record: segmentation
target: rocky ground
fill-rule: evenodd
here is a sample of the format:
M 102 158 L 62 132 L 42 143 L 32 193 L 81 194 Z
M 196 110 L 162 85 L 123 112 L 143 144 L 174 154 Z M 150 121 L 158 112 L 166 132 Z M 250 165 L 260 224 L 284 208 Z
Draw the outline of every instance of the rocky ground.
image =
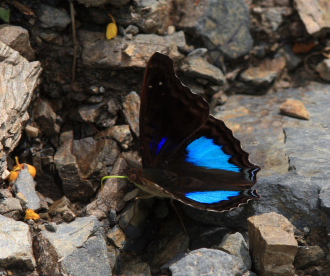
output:
M 0 2 L 0 106 L 1 139 L 0 234 L 0 275 L 205 275 L 330 275 L 329 258 L 330 209 L 330 110 L 330 10 L 327 0 L 289 0 L 245 1 L 200 0 L 192 1 L 140 0 L 12 1 Z M 131 160 L 140 160 L 138 119 L 141 87 L 146 63 L 155 50 L 167 54 L 174 60 L 176 71 L 182 82 L 209 101 L 214 116 L 224 121 L 250 154 L 250 160 L 261 167 L 256 188 L 263 198 L 226 213 L 205 212 L 178 203 L 174 203 L 186 228 L 186 233 L 176 212 L 166 199 L 134 199 L 134 186 L 124 179 L 109 179 L 101 186 L 102 176 L 123 174 Z M 16 155 L 21 163 L 33 165 L 37 172 L 34 179 L 26 167 L 21 169 L 17 179 L 12 179 Z M 108 23 L 115 23 L 119 33 L 110 40 L 105 37 Z

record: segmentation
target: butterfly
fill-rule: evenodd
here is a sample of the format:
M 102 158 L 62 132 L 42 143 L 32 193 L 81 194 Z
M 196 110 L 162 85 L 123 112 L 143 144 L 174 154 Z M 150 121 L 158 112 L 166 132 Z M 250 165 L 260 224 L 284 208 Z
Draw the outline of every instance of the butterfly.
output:
M 201 96 L 194 93 L 179 80 L 174 71 L 173 61 L 166 55 L 156 52 L 152 56 L 147 64 L 141 98 L 139 124 L 142 161 L 142 169 L 133 169 L 127 178 L 146 193 L 154 196 L 171 198 L 196 208 L 204 210 L 221 212 L 230 210 L 253 199 L 260 198 L 256 190 L 249 189 L 256 183 L 256 176 L 260 168 L 249 161 L 248 154 L 241 148 L 240 143 L 233 135 L 231 130 L 221 121 L 209 114 L 209 105 Z

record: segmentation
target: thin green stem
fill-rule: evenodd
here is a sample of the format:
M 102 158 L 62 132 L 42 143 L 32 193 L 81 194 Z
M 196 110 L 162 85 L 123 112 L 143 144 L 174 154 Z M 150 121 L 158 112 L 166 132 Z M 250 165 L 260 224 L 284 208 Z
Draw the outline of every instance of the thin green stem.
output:
M 112 178 L 127 179 L 129 178 L 126 176 L 112 175 L 110 176 L 104 176 L 101 181 L 102 186 L 104 182 L 106 179 Z

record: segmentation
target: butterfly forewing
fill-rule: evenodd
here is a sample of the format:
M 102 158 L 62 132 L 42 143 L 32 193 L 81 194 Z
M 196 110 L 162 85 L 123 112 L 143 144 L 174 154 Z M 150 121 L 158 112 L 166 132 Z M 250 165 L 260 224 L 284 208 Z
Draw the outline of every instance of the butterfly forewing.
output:
M 164 161 L 170 159 L 180 145 L 190 136 L 205 123 L 209 115 L 209 108 L 207 102 L 200 96 L 192 93 L 189 88 L 181 84 L 180 80 L 175 76 L 172 60 L 168 57 L 159 53 L 155 53 L 148 62 L 144 82 L 141 98 L 140 119 L 140 136 L 142 152 L 143 168 L 150 167 L 163 166 Z

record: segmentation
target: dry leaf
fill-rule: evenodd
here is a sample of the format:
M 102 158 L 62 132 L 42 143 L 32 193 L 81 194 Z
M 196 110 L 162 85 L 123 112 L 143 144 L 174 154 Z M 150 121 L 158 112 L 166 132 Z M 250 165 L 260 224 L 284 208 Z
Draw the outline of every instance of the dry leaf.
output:
M 109 24 L 108 24 L 106 32 L 106 37 L 108 40 L 112 39 L 117 36 L 118 30 L 114 17 L 110 14 L 109 15 L 111 18 L 113 22 Z

